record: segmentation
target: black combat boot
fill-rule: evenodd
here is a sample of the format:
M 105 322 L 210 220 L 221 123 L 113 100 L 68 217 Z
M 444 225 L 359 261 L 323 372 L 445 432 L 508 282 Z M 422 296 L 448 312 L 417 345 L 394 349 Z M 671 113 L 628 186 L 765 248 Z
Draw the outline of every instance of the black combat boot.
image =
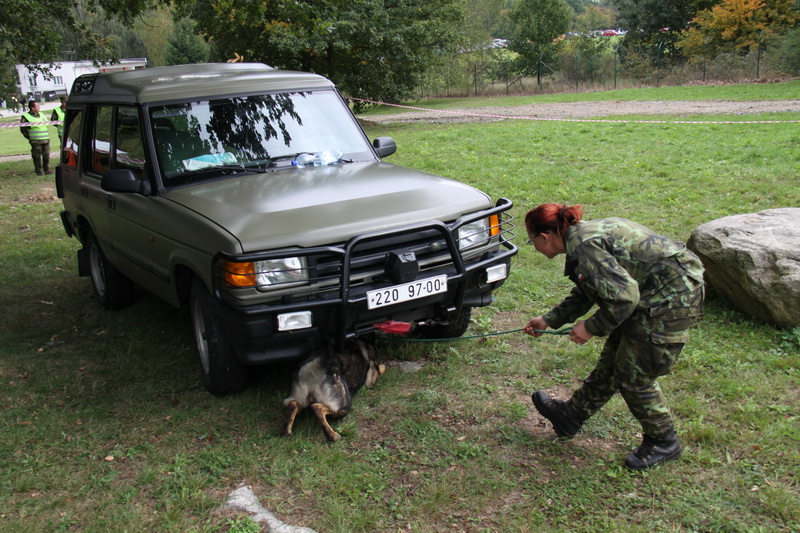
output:
M 587 417 L 582 415 L 573 407 L 571 401 L 563 401 L 551 398 L 543 391 L 536 391 L 532 396 L 532 400 L 538 412 L 552 423 L 554 430 L 559 437 L 566 437 L 571 438 L 579 431 L 583 423 Z
M 630 469 L 639 470 L 647 469 L 664 462 L 677 459 L 681 455 L 682 451 L 680 442 L 676 435 L 674 430 L 669 430 L 668 432 L 656 437 L 645 435 L 639 448 L 628 456 L 625 461 L 625 466 Z

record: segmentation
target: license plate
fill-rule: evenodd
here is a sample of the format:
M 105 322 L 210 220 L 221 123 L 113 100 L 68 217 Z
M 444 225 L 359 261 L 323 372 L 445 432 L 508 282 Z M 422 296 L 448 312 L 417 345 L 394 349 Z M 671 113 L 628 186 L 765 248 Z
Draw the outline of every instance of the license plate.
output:
M 367 301 L 368 309 L 374 309 L 382 307 L 422 298 L 447 291 L 447 275 L 441 275 L 435 277 L 418 280 L 411 282 L 392 286 L 367 292 Z

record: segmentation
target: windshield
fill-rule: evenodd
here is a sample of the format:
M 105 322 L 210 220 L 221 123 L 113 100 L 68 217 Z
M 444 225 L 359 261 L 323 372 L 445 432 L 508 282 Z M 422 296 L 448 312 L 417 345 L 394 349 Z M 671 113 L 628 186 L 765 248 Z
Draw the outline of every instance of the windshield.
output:
M 319 91 L 256 95 L 152 107 L 150 111 L 151 125 L 161 172 L 167 186 L 199 180 L 239 171 L 256 170 L 278 165 L 291 165 L 308 161 L 316 156 L 317 164 L 335 164 L 345 161 L 374 159 L 367 141 L 338 95 L 332 91 Z

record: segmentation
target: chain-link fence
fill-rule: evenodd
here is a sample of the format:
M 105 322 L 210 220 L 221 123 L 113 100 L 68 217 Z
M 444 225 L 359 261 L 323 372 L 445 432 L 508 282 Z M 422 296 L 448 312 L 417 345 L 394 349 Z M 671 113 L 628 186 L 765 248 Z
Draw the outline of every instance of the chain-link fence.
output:
M 776 50 L 753 52 L 746 55 L 726 54 L 711 58 L 707 57 L 672 65 L 668 58 L 655 56 L 643 57 L 629 52 L 623 56 L 618 47 L 598 53 L 588 54 L 583 50 L 576 48 L 567 53 L 561 53 L 553 63 L 539 62 L 536 72 L 524 76 L 513 73 L 512 62 L 504 59 L 501 53 L 462 54 L 444 61 L 424 78 L 418 89 L 418 98 L 478 96 L 596 91 L 623 88 L 674 85 L 750 82 L 761 80 L 775 80 L 785 78 L 786 74 L 781 72 L 779 55 Z

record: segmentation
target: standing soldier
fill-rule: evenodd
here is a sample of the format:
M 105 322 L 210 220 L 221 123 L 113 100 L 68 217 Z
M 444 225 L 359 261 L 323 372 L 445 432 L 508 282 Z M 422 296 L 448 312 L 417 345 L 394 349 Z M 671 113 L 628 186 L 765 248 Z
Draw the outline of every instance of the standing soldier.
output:
M 30 125 L 21 126 L 20 130 L 23 135 L 29 142 L 31 146 L 31 154 L 35 169 L 37 175 L 50 174 L 50 140 L 48 128 L 48 121 L 46 116 L 40 112 L 40 106 L 37 101 L 31 100 L 28 105 L 29 111 L 22 114 L 21 123 Z
M 59 139 L 59 148 L 63 143 L 63 135 L 65 114 L 67 102 L 67 98 L 63 95 L 60 99 L 60 107 L 54 108 L 50 121 L 57 122 L 56 126 Z
M 681 456 L 681 446 L 674 429 L 674 425 L 656 379 L 669 373 L 688 337 L 689 328 L 701 313 L 704 294 L 703 267 L 698 258 L 683 245 L 629 220 L 614 217 L 582 222 L 581 206 L 568 207 L 559 204 L 543 204 L 527 213 L 525 221 L 528 235 L 536 250 L 551 259 L 560 254 L 566 254 L 565 273 L 575 285 L 569 295 L 548 313 L 530 320 L 523 331 L 538 338 L 547 327 L 558 328 L 583 316 L 596 304 L 599 308 L 590 318 L 578 321 L 569 333 L 572 342 L 584 344 L 593 336 L 608 336 L 594 369 L 568 401 L 553 399 L 543 391 L 536 391 L 532 397 L 536 410 L 553 424 L 554 431 L 561 437 L 571 438 L 579 431 L 584 421 L 594 414 L 618 391 L 642 426 L 643 440 L 639 448 L 626 458 L 625 467 L 642 470 Z

